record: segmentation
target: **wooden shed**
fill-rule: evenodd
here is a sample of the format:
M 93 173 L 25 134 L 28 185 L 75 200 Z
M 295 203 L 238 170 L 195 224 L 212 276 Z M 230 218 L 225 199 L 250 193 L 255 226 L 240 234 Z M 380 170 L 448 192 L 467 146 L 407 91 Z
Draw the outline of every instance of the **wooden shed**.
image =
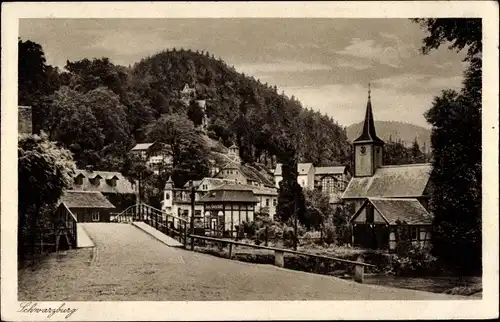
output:
M 77 218 L 78 222 L 110 222 L 110 214 L 116 207 L 106 199 L 102 193 L 98 191 L 75 191 L 69 190 L 64 193 L 60 202 L 65 204 Z

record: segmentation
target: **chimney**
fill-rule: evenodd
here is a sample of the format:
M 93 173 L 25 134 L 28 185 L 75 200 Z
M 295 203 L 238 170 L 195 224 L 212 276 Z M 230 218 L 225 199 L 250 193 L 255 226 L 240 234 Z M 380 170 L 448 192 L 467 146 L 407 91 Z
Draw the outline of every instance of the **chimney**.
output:
M 94 168 L 93 165 L 88 165 L 87 164 L 86 169 L 88 172 L 93 172 Z

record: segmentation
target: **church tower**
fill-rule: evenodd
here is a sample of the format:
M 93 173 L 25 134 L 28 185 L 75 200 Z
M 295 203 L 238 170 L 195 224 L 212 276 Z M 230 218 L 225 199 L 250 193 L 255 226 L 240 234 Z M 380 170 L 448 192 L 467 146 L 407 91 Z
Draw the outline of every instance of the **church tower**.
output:
M 357 139 L 353 141 L 354 153 L 354 177 L 362 177 L 371 176 L 375 173 L 376 169 L 382 165 L 383 159 L 383 148 L 384 142 L 376 135 L 371 102 L 371 92 L 370 85 L 369 83 L 368 96 L 368 100 L 366 110 L 364 123 L 361 135 Z

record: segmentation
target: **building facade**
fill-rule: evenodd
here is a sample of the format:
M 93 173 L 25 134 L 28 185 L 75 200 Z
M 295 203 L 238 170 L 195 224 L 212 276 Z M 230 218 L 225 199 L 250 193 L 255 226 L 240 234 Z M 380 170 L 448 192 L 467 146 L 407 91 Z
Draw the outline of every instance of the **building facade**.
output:
M 229 236 L 236 237 L 239 228 L 243 222 L 250 222 L 254 220 L 255 209 L 259 200 L 254 196 L 253 192 L 246 187 L 240 187 L 232 185 L 224 185 L 210 191 L 203 196 L 200 201 L 204 206 L 204 225 L 206 234 L 216 236 Z
M 361 135 L 353 142 L 354 152 L 354 173 L 342 196 L 343 201 L 351 204 L 354 211 L 350 220 L 353 230 L 353 244 L 367 248 L 382 249 L 395 249 L 398 229 L 406 229 L 411 239 L 412 243 L 424 246 L 428 245 L 430 240 L 432 216 L 428 210 L 428 201 L 432 186 L 430 180 L 432 169 L 431 164 L 416 164 L 385 166 L 383 164 L 384 143 L 376 134 L 374 123 L 370 92 L 369 92 L 364 123 Z M 403 228 L 399 227 L 398 223 L 403 224 Z
M 192 190 L 189 188 L 175 188 L 173 180 L 169 178 L 165 185 L 163 192 L 163 199 L 161 202 L 161 210 L 167 213 L 181 218 L 190 221 L 193 214 L 192 211 Z M 199 191 L 195 191 L 194 209 L 195 227 L 203 218 L 203 204 L 199 201 L 203 193 Z
M 116 208 L 103 194 L 97 191 L 65 191 L 61 197 L 60 203 L 65 204 L 68 208 L 77 218 L 77 222 L 109 222 L 111 215 Z
M 151 143 L 141 143 L 137 144 L 132 148 L 131 153 L 135 155 L 145 162 L 146 165 L 152 169 L 155 174 L 159 174 L 171 168 L 173 164 L 173 159 L 172 152 L 170 146 L 159 142 L 153 142 Z
M 115 206 L 114 213 L 119 213 L 137 202 L 138 186 L 137 184 L 133 183 L 119 172 L 94 170 L 92 166 L 89 166 L 85 169 L 77 169 L 75 172 L 72 186 L 67 190 L 72 191 L 90 191 L 99 192 Z

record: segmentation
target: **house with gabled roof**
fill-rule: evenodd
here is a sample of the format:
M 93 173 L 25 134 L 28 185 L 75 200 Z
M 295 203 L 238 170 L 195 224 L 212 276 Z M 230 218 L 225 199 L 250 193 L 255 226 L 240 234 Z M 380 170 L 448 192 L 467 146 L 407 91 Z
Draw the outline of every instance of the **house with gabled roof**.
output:
M 297 173 L 298 171 L 297 181 L 302 188 L 307 189 L 314 189 L 314 185 L 315 179 L 314 180 L 315 172 L 315 166 L 311 163 L 297 163 Z M 279 183 L 283 180 L 282 169 L 282 163 L 277 163 L 274 173 L 275 185 L 278 189 Z
M 397 231 L 397 224 L 402 223 L 413 243 L 425 246 L 430 243 L 432 216 L 428 208 L 428 200 L 432 189 L 431 178 L 432 166 L 428 164 L 412 164 L 383 166 L 384 142 L 376 135 L 371 100 L 370 90 L 369 92 L 363 129 L 359 137 L 353 141 L 354 155 L 353 175 L 342 196 L 343 202 L 353 204 L 350 222 L 353 229 L 353 244 L 366 248 L 385 249 L 394 249 L 396 245 Z
M 138 143 L 132 148 L 130 152 L 138 157 L 142 160 L 152 169 L 154 173 L 159 174 L 165 170 L 170 168 L 173 163 L 173 158 L 171 148 L 169 145 L 156 141 L 152 142 L 146 143 Z
M 112 211 L 118 213 L 125 209 L 129 206 L 134 204 L 137 200 L 138 185 L 132 182 L 128 179 L 120 172 L 95 170 L 92 166 L 87 166 L 86 169 L 77 169 L 73 177 L 73 182 L 68 191 L 89 192 L 99 192 L 117 208 Z
M 65 204 L 68 209 L 76 216 L 78 222 L 109 222 L 111 213 L 117 208 L 99 191 L 79 191 L 67 190 L 61 195 L 60 203 Z

